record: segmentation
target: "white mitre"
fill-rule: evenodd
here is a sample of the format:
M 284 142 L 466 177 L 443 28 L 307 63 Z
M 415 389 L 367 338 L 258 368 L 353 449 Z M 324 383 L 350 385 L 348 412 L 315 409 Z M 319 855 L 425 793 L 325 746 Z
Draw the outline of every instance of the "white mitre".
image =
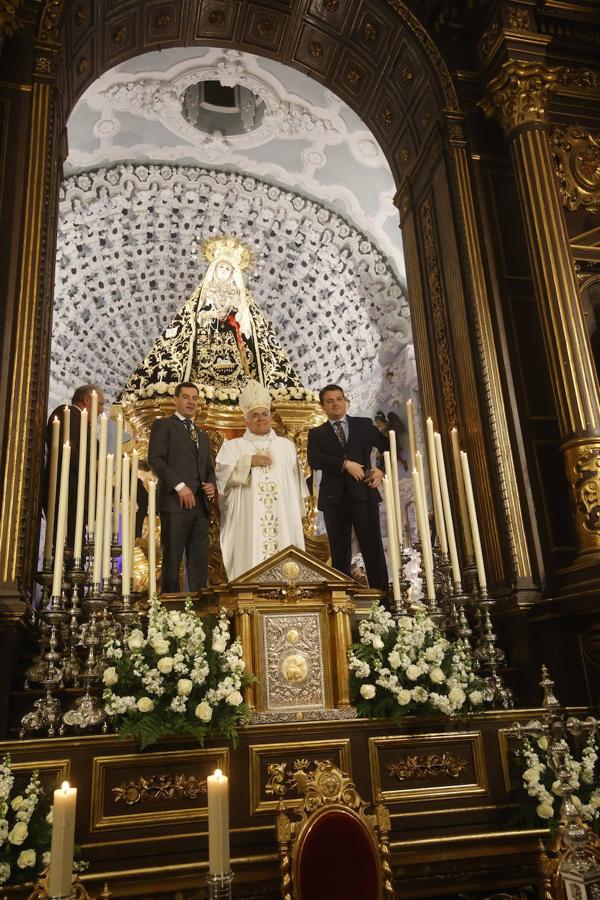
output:
M 255 380 L 249 380 L 240 394 L 239 401 L 240 409 L 245 416 L 252 410 L 259 408 L 270 410 L 272 399 L 270 393 L 262 384 Z

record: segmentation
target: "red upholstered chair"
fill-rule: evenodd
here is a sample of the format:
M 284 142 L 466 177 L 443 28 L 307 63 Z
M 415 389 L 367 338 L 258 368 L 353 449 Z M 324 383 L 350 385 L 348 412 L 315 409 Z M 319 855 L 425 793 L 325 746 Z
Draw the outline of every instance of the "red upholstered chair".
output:
M 394 897 L 389 856 L 389 811 L 381 804 L 376 804 L 373 815 L 365 813 L 367 806 L 348 777 L 329 760 L 318 763 L 314 772 L 296 772 L 296 784 L 303 799 L 300 808 L 286 811 L 281 803 L 277 823 L 283 900 L 390 900 Z

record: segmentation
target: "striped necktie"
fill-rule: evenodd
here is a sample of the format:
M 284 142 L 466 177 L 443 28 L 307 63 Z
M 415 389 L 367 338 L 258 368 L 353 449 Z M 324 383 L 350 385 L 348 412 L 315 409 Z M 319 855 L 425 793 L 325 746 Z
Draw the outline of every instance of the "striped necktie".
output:
M 347 442 L 343 427 L 341 421 L 333 421 L 333 428 L 337 438 L 342 448 L 346 447 Z

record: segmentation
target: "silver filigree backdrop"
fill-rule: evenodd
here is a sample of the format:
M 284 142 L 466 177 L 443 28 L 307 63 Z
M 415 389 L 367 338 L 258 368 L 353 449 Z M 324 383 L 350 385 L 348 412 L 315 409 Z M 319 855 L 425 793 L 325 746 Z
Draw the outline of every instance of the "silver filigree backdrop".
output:
M 181 304 L 201 279 L 206 266 L 198 250 L 205 238 L 227 232 L 250 244 L 257 264 L 246 273 L 247 285 L 270 321 L 307 387 L 316 388 L 331 380 L 347 385 L 354 413 L 373 414 L 377 408 L 401 410 L 402 401 L 415 393 L 416 377 L 409 312 L 403 287 L 378 249 L 343 217 L 311 199 L 246 175 L 187 166 L 126 164 L 73 175 L 61 185 L 50 389 L 50 405 L 68 400 L 74 385 L 97 380 L 112 400 Z

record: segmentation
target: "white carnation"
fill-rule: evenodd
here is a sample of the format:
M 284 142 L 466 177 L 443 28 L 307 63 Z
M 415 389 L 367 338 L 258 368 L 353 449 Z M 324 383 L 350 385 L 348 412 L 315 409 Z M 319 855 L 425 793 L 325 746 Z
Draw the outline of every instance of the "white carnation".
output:
M 368 684 L 363 684 L 360 689 L 361 696 L 365 699 L 369 700 L 374 698 L 376 693 L 376 689 L 374 685 Z
M 158 660 L 157 667 L 161 674 L 170 674 L 173 668 L 174 662 L 173 658 L 169 656 L 164 656 Z
M 483 701 L 483 692 L 476 690 L 469 693 L 469 699 L 472 705 L 476 706 L 480 705 Z
M 155 638 L 152 643 L 152 645 L 156 653 L 160 656 L 166 655 L 169 651 L 169 642 L 162 638 Z

